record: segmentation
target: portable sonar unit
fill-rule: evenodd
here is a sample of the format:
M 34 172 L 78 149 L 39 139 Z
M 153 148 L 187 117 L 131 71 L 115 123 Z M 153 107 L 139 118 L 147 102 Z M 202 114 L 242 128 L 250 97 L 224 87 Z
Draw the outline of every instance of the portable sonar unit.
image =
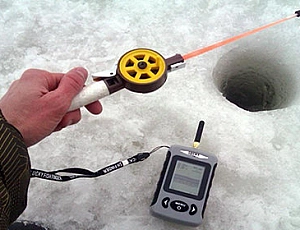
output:
M 69 168 L 47 172 L 42 170 L 35 169 L 31 169 L 31 177 L 35 177 L 48 180 L 63 182 L 81 178 L 93 178 L 105 175 L 128 165 L 143 161 L 155 152 L 162 148 L 168 148 L 164 164 L 150 208 L 150 212 L 155 216 L 171 221 L 191 226 L 198 226 L 202 221 L 212 182 L 217 164 L 217 160 L 216 156 L 201 151 L 196 148 L 199 144 L 204 124 L 204 122 L 200 121 L 193 148 L 177 145 L 168 146 L 164 145 L 158 146 L 149 152 L 141 152 L 127 159 L 116 162 L 94 172 L 87 169 L 79 168 Z
M 174 222 L 191 226 L 196 226 L 200 225 L 202 221 L 212 182 L 217 164 L 217 158 L 215 155 L 206 153 L 194 148 L 177 145 L 174 145 L 169 148 L 157 186 L 153 200 L 150 206 L 150 213 L 154 216 Z

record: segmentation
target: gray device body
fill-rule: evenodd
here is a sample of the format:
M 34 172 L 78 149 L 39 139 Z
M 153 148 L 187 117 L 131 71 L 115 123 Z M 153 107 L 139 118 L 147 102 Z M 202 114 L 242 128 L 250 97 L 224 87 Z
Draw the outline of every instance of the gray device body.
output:
M 153 200 L 150 206 L 150 213 L 154 216 L 170 221 L 190 226 L 197 226 L 201 224 L 213 179 L 218 160 L 215 155 L 206 153 L 194 148 L 176 145 L 172 145 L 169 149 L 164 164 Z

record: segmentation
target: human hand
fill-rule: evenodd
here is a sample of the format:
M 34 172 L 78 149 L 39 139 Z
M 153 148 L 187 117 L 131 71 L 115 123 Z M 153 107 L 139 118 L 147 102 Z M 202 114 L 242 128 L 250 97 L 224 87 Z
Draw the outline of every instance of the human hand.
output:
M 59 73 L 52 73 L 42 70 L 34 69 L 30 69 L 24 72 L 19 80 L 13 82 L 6 94 L 0 99 L 0 108 L 7 121 L 20 131 L 28 147 L 35 144 L 53 132 L 58 131 L 65 127 L 79 122 L 81 118 L 81 114 L 79 109 L 69 112 L 68 110 L 74 97 L 81 91 L 87 78 L 88 72 L 83 68 L 79 67 L 71 70 L 67 74 Z M 98 101 L 85 106 L 92 114 L 99 114 L 103 110 L 101 105 Z

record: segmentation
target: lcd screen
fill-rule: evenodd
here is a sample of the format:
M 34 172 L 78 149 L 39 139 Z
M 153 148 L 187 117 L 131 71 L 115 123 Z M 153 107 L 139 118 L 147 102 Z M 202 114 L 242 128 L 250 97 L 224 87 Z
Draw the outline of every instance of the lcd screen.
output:
M 200 187 L 203 177 L 205 169 L 205 167 L 198 165 L 179 160 L 177 160 L 173 175 L 170 184 L 169 188 L 177 191 L 186 193 L 188 194 L 197 196 L 199 192 Z

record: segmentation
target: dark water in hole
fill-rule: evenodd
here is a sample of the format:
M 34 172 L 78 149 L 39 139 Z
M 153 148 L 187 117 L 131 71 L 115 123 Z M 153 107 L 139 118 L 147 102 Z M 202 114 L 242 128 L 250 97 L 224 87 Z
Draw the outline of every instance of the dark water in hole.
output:
M 255 112 L 256 111 L 268 110 L 272 108 L 276 103 L 276 96 L 274 87 L 267 77 L 260 75 L 260 74 L 250 70 L 251 71 L 240 72 L 239 75 L 234 75 L 229 78 L 223 82 L 221 87 L 221 91 L 224 97 L 231 102 L 242 108 L 246 110 Z
M 215 84 L 218 89 L 226 99 L 241 108 L 252 112 L 278 109 L 287 107 L 294 98 L 295 92 L 296 92 L 295 81 L 288 67 L 284 64 L 285 60 L 274 54 L 274 49 L 266 49 L 266 47 L 241 49 L 237 48 L 230 51 L 219 59 L 213 71 L 213 79 Z

